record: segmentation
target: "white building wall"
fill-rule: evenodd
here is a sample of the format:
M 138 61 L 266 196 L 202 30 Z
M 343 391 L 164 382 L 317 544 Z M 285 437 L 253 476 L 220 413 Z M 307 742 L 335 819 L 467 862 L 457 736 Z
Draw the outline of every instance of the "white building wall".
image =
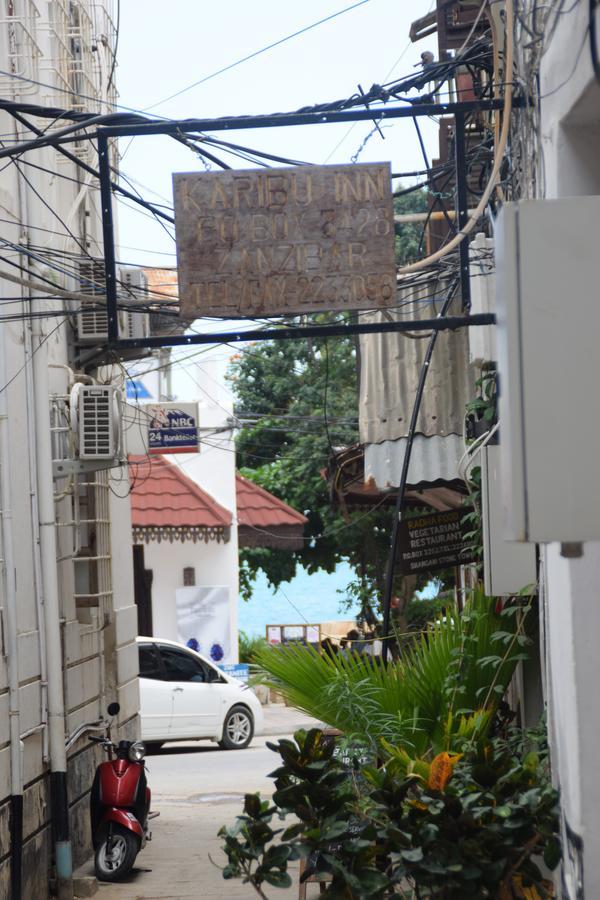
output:
M 597 749 L 600 736 L 600 706 L 598 702 L 598 681 L 600 674 L 597 637 L 600 632 L 600 542 L 583 544 L 581 557 L 570 559 L 561 556 L 559 544 L 545 546 L 542 556 L 544 630 L 546 636 L 547 689 L 552 747 L 553 768 L 561 794 L 563 817 L 564 862 L 563 896 L 570 898 L 600 898 L 600 782 L 597 777 Z M 542 118 L 541 126 L 546 198 L 600 194 L 600 87 L 594 79 L 589 44 L 589 4 L 571 4 L 565 14 L 558 17 L 556 29 L 543 57 L 540 84 Z M 577 467 L 577 436 L 573 434 L 573 455 L 563 463 L 567 467 Z M 582 410 L 582 415 L 598 416 L 598 410 Z M 565 356 L 577 352 L 577 347 L 566 347 Z
M 34 414 L 28 389 L 28 321 L 4 324 L 6 364 L 10 438 L 10 467 L 17 594 L 21 733 L 31 732 L 23 738 L 25 804 L 23 897 L 45 900 L 47 895 L 51 846 L 47 716 L 42 671 L 43 636 L 37 600 L 42 590 L 37 574 L 33 498 L 37 488 L 35 474 Z M 96 721 L 116 694 L 122 706 L 120 720 L 127 734 L 137 729 L 137 655 L 134 643 L 136 621 L 133 591 L 128 498 L 111 497 L 109 518 L 112 531 L 112 598 L 108 609 L 83 609 L 76 603 L 73 555 L 77 545 L 77 529 L 73 524 L 73 482 L 66 478 L 53 484 L 61 496 L 56 505 L 63 669 L 67 735 L 83 722 Z M 82 171 L 49 148 L 23 155 L 18 168 L 4 160 L 0 172 L 0 208 L 1 270 L 25 275 L 6 260 L 22 265 L 25 259 L 4 242 L 30 244 L 42 258 L 30 257 L 30 278 L 50 278 L 54 285 L 69 289 L 78 288 L 69 254 L 102 256 L 96 184 L 89 177 L 76 182 Z M 115 39 L 107 20 L 112 0 L 74 0 L 69 4 L 59 0 L 5 3 L 0 23 L 0 69 L 59 85 L 58 71 L 65 75 L 67 60 L 60 58 L 51 32 L 49 15 L 56 21 L 69 6 L 81 14 L 83 47 L 88 59 L 89 84 L 82 83 L 86 93 L 100 87 L 99 72 L 111 69 L 101 38 Z M 74 745 L 69 755 L 68 782 L 74 860 L 77 865 L 89 854 L 88 792 L 99 753 L 83 738 Z M 72 301 L 42 301 L 49 315 L 40 321 L 46 340 L 40 353 L 50 362 L 43 386 L 49 394 L 64 394 L 69 383 L 65 368 L 52 368 L 73 363 Z M 9 743 L 6 712 L 8 697 L 5 622 L 0 637 L 0 897 L 9 896 L 10 835 L 8 798 L 10 793 Z M 0 88 L 3 98 L 47 105 L 90 107 L 90 102 L 0 75 Z M 24 52 L 17 62 L 8 58 L 11 41 L 24 37 L 22 10 L 29 10 L 33 17 L 26 23 L 43 55 L 38 60 Z M 11 300 L 3 309 L 15 315 L 32 310 L 30 298 L 17 303 L 22 288 L 0 277 L 0 302 Z M 19 139 L 12 116 L 1 112 L 0 131 Z M 48 265 L 48 252 L 58 254 L 50 259 L 65 267 L 65 273 Z M 92 40 L 103 60 L 93 55 Z
M 212 496 L 222 506 L 233 513 L 233 521 L 228 542 L 154 544 L 145 545 L 145 566 L 153 571 L 152 598 L 154 636 L 177 639 L 176 623 L 175 590 L 183 585 L 183 567 L 193 566 L 196 571 L 196 586 L 226 586 L 229 592 L 230 604 L 230 625 L 234 658 L 230 661 L 237 662 L 237 612 L 239 588 L 235 452 L 234 433 L 232 427 L 233 406 L 232 397 L 225 378 L 229 358 L 220 349 L 203 354 L 202 361 L 186 372 L 174 369 L 174 380 L 177 399 L 183 402 L 198 402 L 200 449 L 199 453 L 169 455 L 167 459 Z
M 144 545 L 145 567 L 153 571 L 152 594 L 153 624 L 154 636 L 173 640 L 177 639 L 176 590 L 184 586 L 183 579 L 183 569 L 192 566 L 195 570 L 197 586 L 212 586 L 227 585 L 232 606 L 237 602 L 237 558 L 235 558 L 235 570 L 232 564 L 232 554 L 229 544 L 218 543 L 214 541 L 194 543 L 187 541 L 168 543 L 152 543 Z

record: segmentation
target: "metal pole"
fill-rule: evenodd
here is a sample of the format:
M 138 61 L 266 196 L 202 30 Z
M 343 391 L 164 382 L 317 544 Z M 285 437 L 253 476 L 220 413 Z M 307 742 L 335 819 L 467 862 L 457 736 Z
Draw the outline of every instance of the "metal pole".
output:
M 144 348 L 155 348 L 201 344 L 237 343 L 247 341 L 282 340 L 295 340 L 309 337 L 322 338 L 360 334 L 399 333 L 406 332 L 451 330 L 466 327 L 482 326 L 495 324 L 496 318 L 494 313 L 482 313 L 470 316 L 450 316 L 440 320 L 440 318 L 371 323 L 351 323 L 326 326 L 296 326 L 248 331 L 159 336 L 136 339 L 122 339 L 108 343 L 111 348 L 131 349 Z
M 455 114 L 455 164 L 457 203 L 458 225 L 460 230 L 465 226 L 469 218 L 468 204 L 466 160 L 465 135 L 465 113 L 458 110 Z M 471 306 L 471 297 L 469 263 L 469 242 L 464 238 L 459 246 L 460 279 L 463 310 L 468 311 Z
M 113 219 L 109 151 L 108 139 L 103 135 L 98 135 L 98 147 L 101 205 L 105 271 L 108 325 L 108 344 L 118 340 L 119 333 L 118 324 L 116 270 L 114 224 Z
M 73 871 L 67 784 L 67 759 L 65 747 L 65 720 L 63 662 L 60 622 L 61 613 L 57 566 L 57 547 L 52 460 L 47 337 L 43 329 L 44 318 L 40 317 L 32 320 L 33 339 L 32 343 L 34 383 L 36 452 L 37 458 L 37 482 L 40 550 L 45 610 L 44 623 L 47 655 L 48 703 L 48 724 L 50 757 L 51 811 L 58 900 L 73 900 Z M 35 308 L 45 312 L 43 305 L 35 303 Z
M 0 514 L 3 552 L 2 569 L 2 580 L 4 588 L 7 668 L 9 695 L 8 709 L 10 748 L 10 846 L 11 900 L 22 900 L 23 814 L 23 782 L 20 729 L 18 615 L 16 587 L 16 573 L 13 534 L 12 496 L 12 480 L 10 470 L 10 426 L 7 391 L 3 390 L 0 395 L 0 490 L 1 510 Z M 4 386 L 7 382 L 6 349 L 5 325 L 0 325 L 0 381 Z
M 423 363 L 421 367 L 417 389 L 407 436 L 407 441 L 398 488 L 386 575 L 383 603 L 383 625 L 382 660 L 385 666 L 389 655 L 391 607 L 399 531 L 402 518 L 402 508 L 407 482 L 413 443 L 423 394 L 431 360 L 439 332 L 444 323 L 447 312 L 453 300 L 458 282 L 454 282 L 449 291 L 438 316 L 440 327 L 432 331 Z
M 417 103 L 400 106 L 387 106 L 338 110 L 311 110 L 307 112 L 299 112 L 200 119 L 190 119 L 134 123 L 98 125 L 99 131 L 108 137 L 160 134 L 188 135 L 193 132 L 230 131 L 273 127 L 346 123 L 387 119 L 454 115 L 458 112 L 470 113 L 476 111 L 501 109 L 504 104 L 504 99 L 495 99 L 440 103 Z M 53 142 L 71 142 L 81 137 L 68 135 L 64 141 L 60 138 Z M 515 97 L 515 105 L 522 105 L 526 101 Z

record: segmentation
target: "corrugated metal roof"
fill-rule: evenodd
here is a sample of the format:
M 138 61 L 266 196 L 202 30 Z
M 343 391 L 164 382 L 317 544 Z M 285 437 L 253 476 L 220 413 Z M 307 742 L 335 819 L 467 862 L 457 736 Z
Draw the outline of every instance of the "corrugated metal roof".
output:
M 130 468 L 132 524 L 134 528 L 228 528 L 232 523 L 232 513 L 223 507 L 209 494 L 188 477 L 176 466 L 167 461 L 164 457 L 129 456 Z
M 453 435 L 430 437 L 416 435 L 413 445 L 408 475 L 408 485 L 429 484 L 441 480 L 450 482 L 460 477 L 458 470 L 458 462 L 464 451 L 463 436 Z M 398 486 L 407 443 L 406 437 L 393 441 L 387 441 L 377 444 L 366 444 L 365 449 L 365 482 L 372 478 L 378 487 L 383 490 Z
M 361 376 L 359 414 L 360 439 L 363 444 L 374 444 L 406 437 L 421 367 L 429 340 L 420 333 L 422 337 L 411 337 L 404 334 L 377 334 L 360 336 Z M 436 435 L 462 434 L 466 403 L 473 397 L 474 379 L 469 362 L 467 329 L 452 332 L 441 332 L 437 340 L 429 371 L 417 425 L 417 433 L 428 437 Z M 429 318 L 437 315 L 448 285 L 440 285 L 432 300 L 432 288 L 427 285 L 407 288 L 399 293 L 400 310 L 372 312 L 361 316 L 361 320 L 370 321 Z M 450 315 L 461 314 L 461 301 L 458 295 L 449 311 Z
M 377 507 L 384 505 L 395 505 L 397 497 L 397 487 L 402 459 L 396 461 L 395 450 L 403 441 L 385 443 L 381 445 L 370 445 L 370 447 L 384 448 L 394 454 L 389 458 L 371 460 L 371 467 L 369 475 L 365 474 L 365 452 L 362 446 L 356 445 L 334 453 L 330 459 L 328 467 L 328 481 L 332 489 L 333 496 L 337 501 L 343 514 L 347 516 L 350 510 L 366 506 Z M 405 503 L 421 506 L 430 506 L 438 511 L 458 508 L 463 505 L 466 488 L 462 479 L 444 480 L 440 483 L 407 485 L 405 496 Z M 378 485 L 373 475 L 374 470 L 381 478 L 387 478 L 389 483 Z M 424 439 L 428 441 L 438 440 L 445 441 L 445 438 Z M 411 466 L 413 475 L 417 474 L 415 468 Z
M 360 438 L 365 448 L 365 479 L 372 477 L 380 489 L 398 486 L 406 444 L 406 440 L 420 373 L 430 336 L 397 334 L 361 335 L 361 374 L 359 416 Z M 464 450 L 462 437 L 466 403 L 474 397 L 474 369 L 470 366 L 467 329 L 451 332 L 440 331 L 431 361 L 418 419 L 408 478 L 409 485 L 455 480 L 458 476 L 457 463 Z M 448 285 L 441 282 L 436 290 L 426 285 L 412 286 L 399 292 L 399 310 L 367 313 L 363 318 L 368 321 L 429 318 L 437 315 Z M 458 294 L 447 314 L 461 314 L 461 300 Z

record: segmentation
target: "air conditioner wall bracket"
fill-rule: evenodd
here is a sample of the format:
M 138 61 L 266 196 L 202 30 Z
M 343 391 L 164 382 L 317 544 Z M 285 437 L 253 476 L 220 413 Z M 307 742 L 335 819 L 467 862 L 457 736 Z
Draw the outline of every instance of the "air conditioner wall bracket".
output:
M 84 461 L 76 459 L 53 460 L 53 477 L 55 480 L 75 474 L 82 474 L 114 468 L 124 465 L 124 460 L 120 458 L 116 458 L 112 460 L 90 460 Z

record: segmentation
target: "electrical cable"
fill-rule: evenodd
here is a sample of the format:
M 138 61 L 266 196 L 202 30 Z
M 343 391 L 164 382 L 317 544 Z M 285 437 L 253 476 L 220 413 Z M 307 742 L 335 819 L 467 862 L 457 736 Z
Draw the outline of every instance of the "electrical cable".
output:
M 351 10 L 366 4 L 370 0 L 361 0 L 353 4 L 278 40 L 232 63 L 227 65 L 170 95 L 144 108 L 144 111 L 153 109 L 168 101 L 180 96 L 190 90 L 203 84 L 249 60 L 254 58 L 290 40 L 342 15 Z
M 68 323 L 68 317 L 64 317 L 57 325 L 42 338 L 37 346 L 26 359 L 23 364 L 3 386 L 0 386 L 0 393 L 4 392 L 16 379 L 30 363 L 34 356 L 47 340 L 60 328 L 65 324 Z
M 89 253 L 82 257 L 76 257 L 65 252 L 51 251 L 31 245 L 26 246 L 0 238 L 0 243 L 20 254 L 24 254 L 38 263 L 43 264 L 63 275 L 77 279 L 91 289 L 88 295 L 89 309 L 94 296 L 103 293 L 105 288 L 104 281 L 98 282 L 84 275 L 79 267 L 69 267 L 64 261 L 65 257 L 101 265 L 103 260 L 94 258 Z M 140 288 L 140 295 L 135 294 L 135 287 L 118 279 L 118 285 L 135 300 L 135 310 L 144 311 L 148 305 L 154 306 L 163 304 L 167 308 L 160 311 L 161 316 L 168 314 L 168 308 L 173 305 L 172 295 L 155 290 L 149 291 Z M 22 266 L 6 257 L 0 257 L 3 261 L 20 269 L 26 271 Z M 52 256 L 63 256 L 63 265 L 58 265 L 53 261 Z M 51 286 L 56 287 L 55 283 L 41 275 L 36 276 Z M 140 302 L 140 297 L 147 300 L 146 304 Z M 99 299 L 98 308 L 103 309 Z M 120 308 L 131 308 L 125 304 Z
M 390 547 L 386 571 L 386 576 L 383 600 L 383 632 L 385 636 L 382 648 L 382 659 L 385 666 L 388 657 L 391 605 L 394 582 L 395 568 L 399 531 L 402 518 L 402 507 L 406 490 L 413 443 L 416 432 L 419 413 L 430 364 L 437 340 L 438 331 L 433 331 L 431 335 L 419 375 L 419 379 L 406 440 L 406 444 L 397 493 Z M 448 312 L 460 283 L 460 279 L 455 279 L 448 292 L 437 318 L 444 318 Z
M 149 202 L 139 198 L 132 194 L 116 182 L 111 182 L 111 188 L 115 191 L 144 206 L 149 209 L 152 207 L 153 213 L 174 224 L 174 218 L 153 207 Z M 59 153 L 85 171 L 99 179 L 99 172 L 72 153 L 59 145 L 55 148 Z M 39 137 L 43 136 L 44 132 L 36 127 L 18 112 L 14 110 L 9 110 L 12 116 L 23 125 Z M 58 175 L 62 177 L 62 173 L 53 172 L 54 175 Z
M 201 135 L 198 140 L 219 146 L 228 149 L 243 151 L 272 161 L 292 166 L 302 166 L 311 165 L 311 163 L 306 162 L 279 156 L 263 151 L 259 151 L 240 145 L 221 140 L 211 136 Z
M 67 118 L 73 121 L 85 122 L 91 114 L 78 110 L 68 110 L 52 109 L 34 104 L 26 104 L 19 102 L 1 100 L 0 109 L 10 110 L 15 109 L 38 116 L 44 116 L 54 118 Z M 384 88 L 398 92 L 404 86 L 407 91 L 426 83 L 421 75 L 407 77 L 391 84 L 382 87 L 376 84 L 366 96 L 368 102 L 385 99 L 389 92 Z M 121 104 L 114 104 L 115 108 L 123 112 L 106 114 L 105 118 L 107 122 L 122 123 L 144 120 L 144 111 Z M 0 69 L 0 75 L 40 87 L 56 90 L 55 85 Z M 63 88 L 61 92 L 73 97 L 79 102 L 85 100 L 100 104 L 104 103 L 100 98 Z M 437 65 L 436 72 L 441 75 L 444 71 L 451 71 L 457 65 L 462 63 L 461 59 L 453 58 Z M 330 104 L 331 108 L 339 108 L 364 103 L 363 99 L 355 95 L 350 98 Z M 152 113 L 149 121 L 158 121 L 169 122 L 171 119 Z M 313 107 L 315 111 L 326 108 L 328 103 Z M 335 17 L 355 7 L 349 7 L 328 18 Z M 474 53 L 480 53 L 480 48 L 475 45 Z M 263 52 L 269 48 L 264 48 L 259 52 Z M 315 27 L 319 22 L 308 27 Z M 216 72 L 209 77 L 216 77 Z M 362 0 L 363 4 L 370 0 Z
M 485 209 L 496 185 L 508 139 L 510 127 L 510 115 L 512 107 L 512 90 L 509 85 L 505 90 L 505 99 L 503 113 L 502 127 L 494 163 L 488 183 L 476 208 L 466 223 L 445 246 L 429 256 L 423 259 L 400 268 L 397 275 L 401 278 L 407 274 L 424 269 L 432 263 L 441 259 L 453 250 L 471 233 Z M 513 0 L 506 0 L 506 49 L 505 72 L 511 75 L 513 63 L 513 39 L 514 15 Z
M 431 95 L 406 100 L 399 95 L 426 84 L 434 78 L 448 79 L 458 67 L 469 63 L 474 64 L 480 62 L 486 48 L 484 43 L 477 41 L 465 53 L 434 65 L 434 71 L 403 78 L 395 82 L 383 85 L 373 85 L 368 93 L 362 92 L 341 100 L 313 105 L 299 109 L 296 113 L 336 111 L 380 102 L 385 103 L 392 97 L 414 103 L 431 102 Z M 39 138 L 16 145 L 9 151 L 0 151 L 0 157 L 18 154 L 47 145 L 56 146 L 66 143 L 92 138 L 89 134 L 80 135 L 75 133 L 92 125 L 120 125 L 156 123 L 157 119 L 136 113 L 124 113 L 90 114 L 72 110 L 64 110 L 8 101 L 0 101 L 0 108 L 8 111 L 28 112 L 33 115 L 54 118 L 64 118 L 78 124 L 61 129 L 44 139 Z M 185 134 L 187 120 L 176 120 L 157 117 L 159 121 L 179 126 L 181 134 Z M 290 113 L 278 113 L 274 115 L 284 117 Z M 189 127 L 193 127 L 194 120 L 189 120 Z M 377 112 L 374 108 L 374 119 Z
M 115 29 L 115 41 L 113 51 L 113 55 L 111 68 L 107 82 L 106 95 L 107 93 L 107 99 L 112 85 L 116 64 L 118 47 L 119 42 L 120 28 L 121 0 L 117 0 L 117 7 Z

